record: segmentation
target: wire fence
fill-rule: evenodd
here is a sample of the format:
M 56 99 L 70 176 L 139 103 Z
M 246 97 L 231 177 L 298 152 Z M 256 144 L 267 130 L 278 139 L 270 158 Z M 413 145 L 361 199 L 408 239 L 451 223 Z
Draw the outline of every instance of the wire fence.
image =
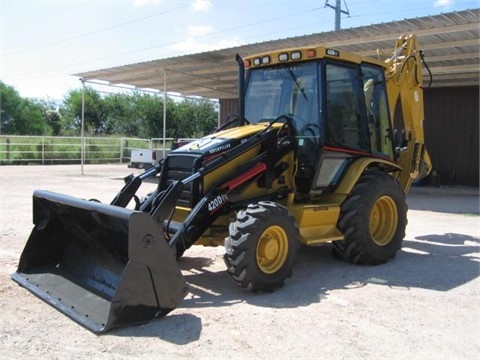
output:
M 82 163 L 82 149 L 83 151 L 83 163 L 88 164 L 115 163 L 122 163 L 130 161 L 131 151 L 135 149 L 143 149 L 168 151 L 170 149 L 173 139 L 169 138 L 165 139 L 161 138 L 143 139 L 139 138 L 81 137 L 35 136 L 22 136 L 0 135 L 0 165 L 21 165 L 34 164 L 38 165 L 65 164 L 77 164 Z

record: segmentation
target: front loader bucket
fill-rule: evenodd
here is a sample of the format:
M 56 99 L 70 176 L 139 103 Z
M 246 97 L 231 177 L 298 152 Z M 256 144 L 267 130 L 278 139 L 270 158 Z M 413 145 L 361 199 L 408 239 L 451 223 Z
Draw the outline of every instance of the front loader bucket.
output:
M 33 196 L 33 215 L 34 227 L 21 256 L 17 271 L 12 276 L 13 280 L 90 330 L 97 333 L 105 332 L 111 328 L 148 322 L 153 318 L 165 315 L 177 306 L 187 293 L 186 283 L 176 262 L 174 254 L 164 238 L 161 225 L 146 213 L 44 191 L 36 191 Z

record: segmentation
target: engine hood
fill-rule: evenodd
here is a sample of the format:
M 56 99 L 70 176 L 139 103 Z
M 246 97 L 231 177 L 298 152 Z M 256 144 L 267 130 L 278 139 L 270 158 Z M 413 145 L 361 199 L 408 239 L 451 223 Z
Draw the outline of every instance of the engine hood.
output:
M 184 154 L 186 153 L 198 155 L 211 156 L 224 152 L 238 145 L 250 137 L 265 129 L 268 124 L 262 123 L 263 124 L 247 125 L 224 130 L 201 138 L 176 149 L 170 152 L 170 154 Z

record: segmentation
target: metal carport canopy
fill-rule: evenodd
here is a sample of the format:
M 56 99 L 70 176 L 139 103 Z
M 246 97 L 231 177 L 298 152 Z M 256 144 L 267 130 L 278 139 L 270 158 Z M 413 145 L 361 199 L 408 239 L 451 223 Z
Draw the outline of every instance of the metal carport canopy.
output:
M 87 81 L 105 81 L 111 84 L 123 84 L 142 89 L 164 90 L 164 71 L 166 71 L 167 91 L 179 93 L 186 96 L 194 95 L 212 99 L 230 99 L 237 98 L 237 65 L 235 61 L 235 53 L 245 56 L 272 50 L 319 45 L 357 53 L 364 56 L 377 56 L 377 48 L 381 54 L 392 54 L 394 42 L 400 35 L 413 33 L 417 35 L 420 45 L 426 56 L 426 60 L 432 72 L 434 87 L 479 86 L 479 59 L 480 9 L 474 9 L 372 25 L 277 40 L 200 53 L 162 59 L 73 74 Z M 428 79 L 425 71 L 424 80 Z

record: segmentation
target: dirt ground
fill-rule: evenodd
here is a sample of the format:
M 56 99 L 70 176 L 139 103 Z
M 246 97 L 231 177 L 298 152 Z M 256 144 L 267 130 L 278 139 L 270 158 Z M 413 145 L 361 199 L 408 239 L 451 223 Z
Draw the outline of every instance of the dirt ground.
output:
M 386 264 L 373 267 L 353 266 L 332 257 L 330 245 L 302 249 L 292 276 L 282 289 L 270 294 L 252 294 L 236 286 L 227 273 L 222 259 L 224 248 L 192 247 L 179 262 L 190 292 L 180 306 L 167 316 L 144 325 L 118 329 L 101 336 L 91 333 L 11 280 L 10 275 L 16 270 L 19 258 L 32 227 L 32 194 L 35 189 L 45 189 L 84 198 L 95 198 L 108 203 L 122 186 L 122 177 L 132 172 L 126 165 L 85 165 L 83 177 L 79 166 L 0 166 L 0 359 L 34 358 L 39 359 L 137 359 L 141 358 L 248 359 L 480 359 L 480 222 L 478 189 L 414 187 L 408 197 L 409 221 L 403 248 L 393 260 Z

